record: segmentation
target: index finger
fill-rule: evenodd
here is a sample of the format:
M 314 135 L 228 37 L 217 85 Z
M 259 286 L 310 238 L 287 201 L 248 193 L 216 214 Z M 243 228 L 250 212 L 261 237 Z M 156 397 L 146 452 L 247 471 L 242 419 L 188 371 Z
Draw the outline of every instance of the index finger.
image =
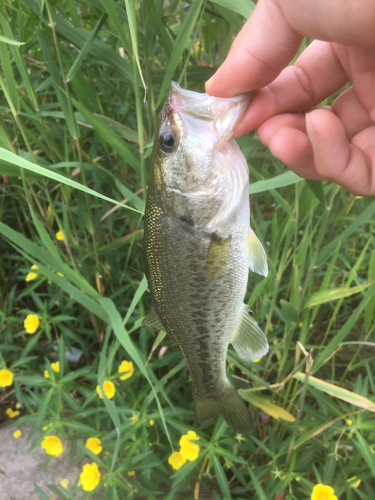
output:
M 281 9 L 276 2 L 268 1 L 259 1 L 253 13 L 236 38 L 225 61 L 215 74 L 206 84 L 206 92 L 217 97 L 229 97 L 254 90 L 265 86 L 275 79 L 284 67 L 288 65 L 296 53 L 302 41 L 303 37 L 292 28 L 286 19 Z

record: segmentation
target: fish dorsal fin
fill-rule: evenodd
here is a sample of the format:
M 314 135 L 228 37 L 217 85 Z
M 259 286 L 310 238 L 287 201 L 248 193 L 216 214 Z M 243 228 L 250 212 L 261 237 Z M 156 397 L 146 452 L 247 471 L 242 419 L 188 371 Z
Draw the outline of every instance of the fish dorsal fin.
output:
M 251 228 L 249 228 L 247 240 L 249 266 L 252 271 L 257 273 L 266 277 L 268 274 L 268 268 L 266 254 L 261 243 Z
M 160 321 L 155 310 L 153 306 L 151 306 L 151 308 L 148 313 L 143 320 L 142 323 L 146 325 L 151 326 L 156 329 L 163 330 L 165 329 L 161 322 Z
M 266 336 L 259 327 L 257 323 L 248 313 L 248 307 L 243 303 L 243 310 L 239 325 L 234 337 L 231 342 L 238 355 L 243 359 L 247 361 L 253 361 L 262 357 L 268 352 L 268 344 Z
M 208 253 L 207 258 L 207 276 L 211 278 L 216 278 L 221 276 L 228 268 L 228 260 L 229 256 L 231 236 L 225 239 L 218 238 L 215 234 L 211 236 L 211 242 Z

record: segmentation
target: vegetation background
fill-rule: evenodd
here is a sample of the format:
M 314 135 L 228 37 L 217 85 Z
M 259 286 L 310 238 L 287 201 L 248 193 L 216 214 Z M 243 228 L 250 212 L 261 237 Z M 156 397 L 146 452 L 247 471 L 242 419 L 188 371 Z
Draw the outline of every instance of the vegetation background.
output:
M 1 0 L 0 77 L 0 180 L 0 369 L 9 369 L 14 375 L 13 385 L 0 390 L 0 416 L 18 401 L 22 408 L 15 425 L 32 422 L 30 447 L 39 446 L 46 435 L 55 434 L 71 444 L 71 457 L 76 451 L 98 465 L 101 475 L 100 486 L 80 497 L 107 499 L 277 499 L 310 499 L 313 486 L 319 482 L 333 487 L 338 499 L 375 499 L 375 380 L 370 366 L 374 364 L 375 254 L 375 200 L 352 196 L 335 184 L 301 180 L 272 156 L 253 134 L 238 140 L 250 166 L 252 226 L 267 250 L 270 273 L 265 280 L 251 273 L 246 300 L 269 339 L 270 353 L 258 363 L 244 363 L 230 347 L 228 355 L 228 376 L 254 412 L 256 430 L 252 435 L 236 436 L 221 418 L 199 427 L 195 415 L 187 367 L 178 348 L 168 338 L 141 323 L 150 303 L 142 262 L 143 213 L 151 150 L 157 117 L 172 78 L 187 88 L 199 91 L 225 57 L 234 37 L 254 8 L 251 0 L 168 0 Z M 167 459 L 189 429 L 199 435 L 199 457 L 174 472 Z M 69 489 L 51 485 L 51 496 L 74 499 L 82 489 L 77 480 Z M 117 391 L 113 399 L 100 400 L 94 388 L 105 380 L 112 380 Z M 119 379 L 118 366 L 124 359 L 134 362 L 135 373 L 125 381 Z M 104 451 L 96 456 L 84 446 L 86 438 L 100 437 Z M 38 315 L 40 323 L 35 334 L 26 333 L 23 323 L 28 314 Z M 38 265 L 37 278 L 26 282 L 31 265 Z M 80 359 L 72 360 L 72 348 L 79 349 Z M 50 368 L 58 359 L 59 373 Z M 61 242 L 54 237 L 59 230 L 63 235 Z M 38 489 L 41 499 L 49 498 Z

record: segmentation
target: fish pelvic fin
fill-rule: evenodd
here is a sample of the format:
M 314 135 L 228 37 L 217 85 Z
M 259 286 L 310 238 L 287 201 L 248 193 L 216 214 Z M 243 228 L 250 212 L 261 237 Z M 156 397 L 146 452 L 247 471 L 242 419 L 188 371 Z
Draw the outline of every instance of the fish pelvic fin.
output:
M 268 275 L 268 270 L 267 259 L 266 254 L 263 247 L 261 243 L 251 228 L 249 228 L 247 239 L 248 257 L 248 261 L 251 271 L 255 272 L 265 277 Z
M 221 414 L 227 423 L 229 427 L 237 433 L 244 434 L 253 432 L 254 426 L 254 422 L 245 402 L 241 398 L 237 392 L 228 381 L 228 382 L 224 389 L 215 398 L 202 398 L 195 394 L 194 397 L 198 422 L 201 424 Z
M 249 309 L 247 305 L 243 304 L 243 308 L 240 322 L 234 337 L 231 342 L 238 355 L 243 359 L 247 361 L 254 361 L 264 356 L 268 351 L 269 346 L 265 335 L 256 322 L 249 314 Z
M 146 325 L 151 326 L 156 329 L 164 330 L 164 327 L 159 319 L 155 310 L 153 306 L 151 306 L 151 308 L 148 313 L 145 317 L 142 322 L 142 324 Z

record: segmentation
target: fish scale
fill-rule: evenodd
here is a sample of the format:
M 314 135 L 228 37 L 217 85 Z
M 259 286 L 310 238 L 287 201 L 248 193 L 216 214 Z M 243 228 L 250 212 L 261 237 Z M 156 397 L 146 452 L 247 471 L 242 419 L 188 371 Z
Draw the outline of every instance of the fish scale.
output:
M 197 414 L 200 424 L 222 413 L 229 426 L 237 432 L 250 432 L 253 426 L 252 418 L 246 406 L 228 380 L 226 373 L 226 356 L 229 343 L 232 343 L 238 354 L 245 359 L 254 359 L 267 353 L 268 345 L 263 333 L 248 313 L 243 301 L 246 291 L 249 264 L 256 272 L 263 272 L 266 267 L 264 251 L 249 227 L 248 169 L 241 152 L 228 133 L 229 128 L 233 129 L 248 101 L 246 97 L 223 100 L 183 90 L 173 83 L 169 98 L 158 119 L 158 129 L 153 150 L 145 214 L 145 267 L 154 306 L 143 322 L 166 331 L 179 346 L 190 371 Z M 234 195 L 239 199 L 227 198 Z

